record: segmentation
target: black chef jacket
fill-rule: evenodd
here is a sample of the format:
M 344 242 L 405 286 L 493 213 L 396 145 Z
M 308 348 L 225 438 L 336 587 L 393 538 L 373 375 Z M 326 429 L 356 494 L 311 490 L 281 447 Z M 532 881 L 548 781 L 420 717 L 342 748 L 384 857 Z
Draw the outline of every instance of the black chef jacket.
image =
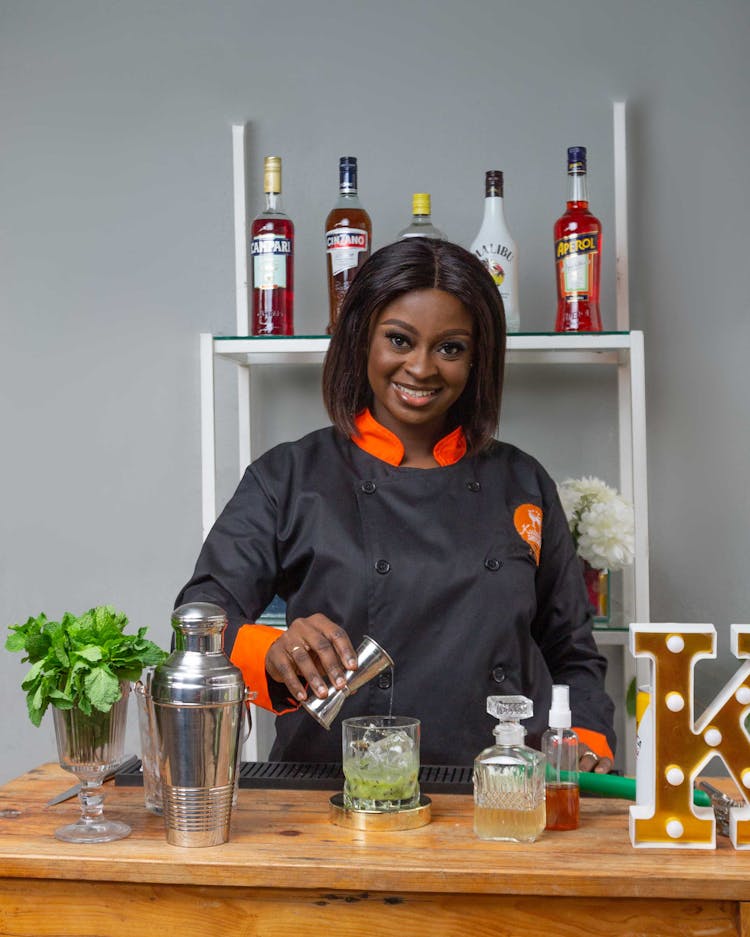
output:
M 205 541 L 193 575 L 177 601 L 211 601 L 226 609 L 230 621 L 225 646 L 230 652 L 240 627 L 256 620 L 277 593 L 287 602 L 287 622 L 319 612 L 344 627 L 355 648 L 366 633 L 380 643 L 395 661 L 392 683 L 384 673 L 349 698 L 330 731 L 324 730 L 301 708 L 278 717 L 271 760 L 321 762 L 341 760 L 340 718 L 389 713 L 421 719 L 421 760 L 423 764 L 468 764 L 493 741 L 494 719 L 485 712 L 487 696 L 523 694 L 534 701 L 534 717 L 525 722 L 528 743 L 537 747 L 546 727 L 553 683 L 569 684 L 573 725 L 604 735 L 614 752 L 613 705 L 603 688 L 607 661 L 597 652 L 580 567 L 555 484 L 537 461 L 510 444 L 494 441 L 488 451 L 441 467 L 422 469 L 389 464 L 328 427 L 274 448 L 253 463 Z M 530 508 L 541 521 L 541 546 L 522 531 L 517 518 Z M 268 694 L 277 712 L 294 706 L 285 687 L 268 678 Z

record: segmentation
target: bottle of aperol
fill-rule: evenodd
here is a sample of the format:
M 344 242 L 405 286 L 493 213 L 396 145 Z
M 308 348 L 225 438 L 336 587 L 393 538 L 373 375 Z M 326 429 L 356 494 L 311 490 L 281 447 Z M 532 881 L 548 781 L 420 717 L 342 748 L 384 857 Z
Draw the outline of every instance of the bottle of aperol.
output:
M 587 186 L 587 159 L 585 147 L 575 146 L 567 150 L 568 194 L 566 211 L 555 223 L 554 232 L 558 303 L 555 330 L 559 332 L 601 332 L 602 328 L 599 303 L 602 238 L 602 227 L 600 222 L 589 210 Z

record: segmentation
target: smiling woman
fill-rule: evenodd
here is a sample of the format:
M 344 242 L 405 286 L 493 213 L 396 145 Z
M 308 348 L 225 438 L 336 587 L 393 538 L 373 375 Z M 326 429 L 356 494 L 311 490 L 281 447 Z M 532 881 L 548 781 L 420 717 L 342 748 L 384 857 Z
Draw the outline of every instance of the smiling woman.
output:
M 490 728 L 486 713 L 487 696 L 523 695 L 533 699 L 534 714 L 527 724 L 531 743 L 540 744 L 554 683 L 569 684 L 573 720 L 582 742 L 580 770 L 609 771 L 614 745 L 612 705 L 603 688 L 605 663 L 594 644 L 582 577 L 555 484 L 534 458 L 495 438 L 501 402 L 505 346 L 504 310 L 497 288 L 481 262 L 457 244 L 416 237 L 383 247 L 366 261 L 346 293 L 324 365 L 323 397 L 333 425 L 271 450 L 254 462 L 206 540 L 193 576 L 177 601 L 212 601 L 226 609 L 231 624 L 226 634 L 232 657 L 262 705 L 279 714 L 271 761 L 341 761 L 341 735 L 318 726 L 299 705 L 311 691 L 319 700 L 346 683 L 345 671 L 356 666 L 354 649 L 368 634 L 389 652 L 396 667 L 346 699 L 345 717 L 399 714 L 421 720 L 421 758 L 425 764 L 469 764 L 486 745 Z M 253 624 L 275 593 L 287 601 L 286 632 Z

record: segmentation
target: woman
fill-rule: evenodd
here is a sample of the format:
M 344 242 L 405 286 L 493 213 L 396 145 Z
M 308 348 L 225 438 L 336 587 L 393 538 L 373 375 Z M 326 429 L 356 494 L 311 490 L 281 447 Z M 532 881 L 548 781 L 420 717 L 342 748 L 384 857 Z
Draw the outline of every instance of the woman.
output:
M 384 673 L 346 701 L 345 716 L 393 712 L 422 719 L 421 757 L 424 764 L 467 764 L 492 741 L 493 720 L 486 713 L 486 696 L 523 694 L 534 700 L 534 717 L 526 722 L 529 743 L 537 746 L 546 724 L 553 682 L 569 684 L 574 727 L 579 731 L 582 770 L 609 771 L 614 757 L 613 706 L 603 689 L 606 663 L 596 650 L 578 561 L 553 481 L 536 461 L 513 446 L 495 440 L 503 383 L 505 324 L 502 302 L 490 275 L 472 254 L 444 240 L 408 239 L 380 249 L 364 264 L 346 296 L 323 370 L 323 397 L 333 426 L 273 449 L 252 464 L 203 546 L 193 577 L 177 601 L 212 601 L 226 609 L 231 623 L 226 643 L 260 704 L 279 714 L 271 760 L 315 762 L 340 760 L 340 734 L 318 726 L 298 705 L 310 690 L 322 698 L 327 694 L 326 678 L 339 687 L 364 634 L 372 635 L 395 660 L 393 679 Z M 252 624 L 276 593 L 287 601 L 287 631 Z

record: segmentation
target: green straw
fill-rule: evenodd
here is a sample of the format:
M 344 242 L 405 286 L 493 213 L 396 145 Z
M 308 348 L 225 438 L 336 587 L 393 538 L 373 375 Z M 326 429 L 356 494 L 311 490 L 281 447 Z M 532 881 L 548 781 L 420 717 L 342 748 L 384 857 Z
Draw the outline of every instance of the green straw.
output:
M 621 798 L 636 801 L 636 782 L 634 778 L 615 775 L 591 772 L 578 772 L 578 779 L 579 788 L 583 792 L 597 795 L 602 797 Z M 698 806 L 712 806 L 712 801 L 708 794 L 699 790 L 693 790 L 693 803 Z M 570 780 L 570 773 L 561 771 L 560 776 L 561 781 Z

